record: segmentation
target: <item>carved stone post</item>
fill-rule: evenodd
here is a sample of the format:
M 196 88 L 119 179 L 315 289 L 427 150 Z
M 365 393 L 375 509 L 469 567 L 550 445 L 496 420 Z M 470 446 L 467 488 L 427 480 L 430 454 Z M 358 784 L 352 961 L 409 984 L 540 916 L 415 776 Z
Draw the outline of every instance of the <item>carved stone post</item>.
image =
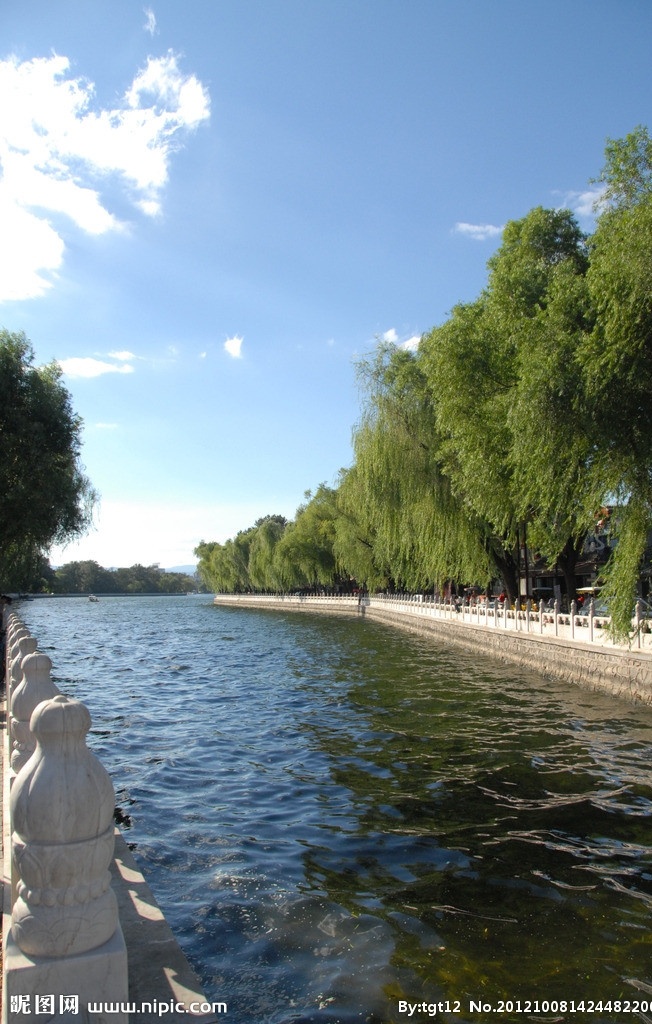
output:
M 5 629 L 7 640 L 7 647 L 10 643 L 14 632 L 20 627 L 26 628 L 16 612 L 11 611 L 6 614 L 5 619 Z
M 589 638 L 591 642 L 593 642 L 594 636 L 594 626 L 595 606 L 595 602 L 592 596 L 589 605 L 589 612 L 588 616 L 589 626 Z
M 29 631 L 22 621 L 15 613 L 11 613 L 6 627 L 7 647 L 7 653 L 18 636 L 19 635 L 30 635 Z
M 36 651 L 37 645 L 37 640 L 28 633 L 21 633 L 12 643 L 9 659 L 9 663 L 6 680 L 6 694 L 8 706 L 11 707 L 11 700 L 22 678 L 22 664 L 25 657 L 30 654 Z
M 19 772 L 29 759 L 36 748 L 36 738 L 30 727 L 30 719 L 37 706 L 42 702 L 54 698 L 60 692 L 50 677 L 52 662 L 48 656 L 35 651 L 26 655 L 22 660 L 22 681 L 15 687 L 11 701 L 11 733 L 12 743 L 11 766 L 15 772 Z M 30 643 L 30 640 L 22 640 L 20 647 L 24 643 Z
M 84 742 L 92 721 L 86 707 L 60 694 L 38 704 L 29 723 L 36 740 L 36 749 L 15 778 L 11 793 L 12 832 L 11 853 L 17 880 L 17 894 L 4 947 L 4 992 L 6 1008 L 19 999 L 29 1002 L 46 993 L 59 1011 L 73 997 L 79 1020 L 94 1024 L 128 1024 L 128 981 L 127 954 L 109 871 L 114 849 L 114 790 L 108 774 Z M 116 1008 L 110 1015 L 89 1012 L 91 1005 L 108 1003 Z M 36 669 L 47 669 L 45 661 L 36 661 Z
M 15 779 L 11 795 L 12 823 L 12 854 L 19 876 L 18 897 L 12 912 L 12 933 L 22 952 L 35 957 L 65 957 L 92 950 L 109 940 L 118 927 L 117 904 L 110 886 L 110 866 L 114 845 L 113 816 L 115 791 L 105 769 L 86 746 L 85 739 L 91 723 L 89 712 L 82 703 L 60 695 L 38 705 L 32 717 L 31 724 L 38 748 Z
M 7 633 L 6 648 L 6 668 L 7 694 L 10 695 L 11 687 L 18 681 L 14 676 L 16 669 L 12 669 L 13 664 L 18 652 L 18 646 L 20 641 L 31 637 L 29 630 L 20 621 Z
M 642 604 L 640 598 L 636 600 L 635 609 L 635 632 L 637 639 L 637 645 L 639 649 L 642 645 L 641 631 L 642 611 Z

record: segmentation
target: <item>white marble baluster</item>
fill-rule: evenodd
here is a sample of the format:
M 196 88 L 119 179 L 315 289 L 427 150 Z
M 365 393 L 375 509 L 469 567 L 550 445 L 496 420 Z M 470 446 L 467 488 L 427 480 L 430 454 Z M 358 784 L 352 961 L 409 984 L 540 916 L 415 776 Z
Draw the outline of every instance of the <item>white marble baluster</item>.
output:
M 22 679 L 13 692 L 10 705 L 11 714 L 10 719 L 12 744 L 11 767 L 16 773 L 26 764 L 36 747 L 36 738 L 30 727 L 30 719 L 37 706 L 42 702 L 58 695 L 60 691 L 51 679 L 52 662 L 47 655 L 35 651 L 25 655 L 22 660 Z M 33 638 L 26 638 L 20 642 L 20 648 L 24 644 L 37 644 Z
M 11 709 L 11 702 L 16 691 L 22 680 L 22 665 L 25 657 L 37 650 L 37 640 L 27 632 L 18 633 L 12 644 L 9 666 L 6 681 L 6 690 L 7 706 Z
M 68 957 L 91 950 L 107 942 L 118 929 L 117 905 L 110 883 L 109 867 L 114 850 L 114 790 L 107 772 L 86 745 L 85 738 L 91 724 L 89 712 L 82 703 L 60 695 L 38 705 L 30 722 L 38 747 L 14 780 L 11 796 L 12 824 L 12 854 L 19 878 L 17 899 L 12 912 L 12 934 L 20 950 L 32 957 Z
M 6 673 L 7 687 L 9 688 L 11 684 L 11 669 L 12 661 L 17 652 L 17 644 L 21 638 L 31 636 L 30 632 L 24 624 L 16 617 L 8 627 L 6 635 Z

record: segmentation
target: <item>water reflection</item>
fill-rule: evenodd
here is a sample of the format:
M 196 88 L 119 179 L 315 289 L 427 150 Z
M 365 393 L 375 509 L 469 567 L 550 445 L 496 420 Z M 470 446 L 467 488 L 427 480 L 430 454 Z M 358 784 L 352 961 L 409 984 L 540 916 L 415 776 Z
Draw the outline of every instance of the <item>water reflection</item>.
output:
M 219 609 L 199 599 L 109 599 L 89 609 L 77 601 L 33 602 L 24 614 L 34 633 L 51 644 L 60 687 L 88 701 L 94 720 L 93 742 L 112 776 L 131 826 L 128 836 L 171 923 L 211 997 L 228 1000 L 230 1021 L 280 1024 L 399 1020 L 397 1000 L 422 1001 L 516 998 L 568 1000 L 634 998 L 650 986 L 651 800 L 652 712 L 393 631 L 372 622 Z M 593 1013 L 586 1020 L 614 1023 L 613 1013 Z M 463 1012 L 438 1018 L 459 1021 L 481 1018 Z M 584 1020 L 579 1013 L 554 1019 Z

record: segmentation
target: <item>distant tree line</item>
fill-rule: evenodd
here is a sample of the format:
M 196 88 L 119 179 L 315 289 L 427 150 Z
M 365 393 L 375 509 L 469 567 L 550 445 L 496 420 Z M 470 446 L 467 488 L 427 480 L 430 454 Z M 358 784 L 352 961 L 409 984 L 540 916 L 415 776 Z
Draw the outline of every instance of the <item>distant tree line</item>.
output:
M 46 586 L 40 589 L 53 594 L 184 594 L 190 591 L 197 591 L 201 585 L 198 579 L 184 572 L 167 572 L 156 565 L 132 565 L 127 568 L 118 568 L 106 569 L 93 560 L 70 562 L 55 569 L 50 567 L 43 582 Z
M 500 578 L 512 602 L 517 596 L 519 550 L 525 542 L 562 570 L 570 597 L 576 589 L 575 569 L 586 535 L 594 531 L 606 505 L 612 508 L 612 554 L 604 574 L 604 591 L 619 629 L 627 626 L 652 524 L 652 138 L 641 126 L 622 140 L 608 140 L 595 232 L 587 237 L 570 211 L 538 208 L 505 227 L 501 246 L 489 260 L 487 284 L 476 300 L 454 306 L 447 320 L 424 336 L 416 352 L 384 344 L 358 366 L 364 397 L 361 417 L 353 432 L 354 461 L 332 488 L 322 484 L 298 510 L 293 522 L 271 514 L 224 543 L 201 543 L 196 550 L 201 575 L 209 588 L 225 592 L 344 586 L 352 579 L 369 588 L 431 589 L 452 582 L 483 585 Z
M 200 585 L 197 579 L 184 573 L 166 572 L 155 565 L 147 566 L 136 564 L 128 568 L 104 568 L 95 561 L 87 560 L 71 562 L 49 572 L 46 588 L 48 592 L 63 594 L 182 594 L 198 590 Z

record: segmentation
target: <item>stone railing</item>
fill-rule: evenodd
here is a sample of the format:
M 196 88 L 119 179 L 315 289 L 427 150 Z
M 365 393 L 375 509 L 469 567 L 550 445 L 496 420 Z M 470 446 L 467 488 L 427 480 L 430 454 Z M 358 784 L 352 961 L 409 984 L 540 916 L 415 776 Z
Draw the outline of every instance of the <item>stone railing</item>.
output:
M 37 650 L 37 643 L 15 613 L 5 611 L 7 728 L 8 747 L 3 760 L 4 787 L 3 798 L 5 870 L 4 954 L 2 1016 L 10 1024 L 43 1014 L 42 1020 L 73 1018 L 98 1024 L 105 1018 L 88 1013 L 88 1004 L 128 1004 L 127 954 L 110 873 L 114 852 L 114 790 L 107 772 L 85 744 L 91 721 L 85 705 L 60 693 L 50 677 L 51 660 Z M 109 1018 L 117 1024 L 127 1024 L 127 1013 L 116 1012 Z
M 596 614 L 593 600 L 584 611 L 573 602 L 569 612 L 562 612 L 558 602 L 540 605 L 527 601 L 518 609 L 498 601 L 485 601 L 465 602 L 452 599 L 441 600 L 424 594 L 320 595 L 288 594 L 278 595 L 235 595 L 221 594 L 216 596 L 216 603 L 236 604 L 241 603 L 263 607 L 314 608 L 318 610 L 363 610 L 368 607 L 390 610 L 398 614 L 439 619 L 513 633 L 546 636 L 611 648 L 652 650 L 652 623 L 643 617 L 641 605 L 637 603 L 629 640 L 614 641 L 610 618 Z
M 454 599 L 440 600 L 422 595 L 385 595 L 381 594 L 363 598 L 366 604 L 393 608 L 406 614 L 424 616 L 500 630 L 553 637 L 602 646 L 652 649 L 652 634 L 648 621 L 643 617 L 641 604 L 637 602 L 629 639 L 618 642 L 614 641 L 610 618 L 596 614 L 594 602 L 590 601 L 587 608 L 580 611 L 573 600 L 569 612 L 561 612 L 558 601 L 536 605 L 527 600 L 520 608 L 510 607 L 506 602 L 492 601 L 459 602 Z

